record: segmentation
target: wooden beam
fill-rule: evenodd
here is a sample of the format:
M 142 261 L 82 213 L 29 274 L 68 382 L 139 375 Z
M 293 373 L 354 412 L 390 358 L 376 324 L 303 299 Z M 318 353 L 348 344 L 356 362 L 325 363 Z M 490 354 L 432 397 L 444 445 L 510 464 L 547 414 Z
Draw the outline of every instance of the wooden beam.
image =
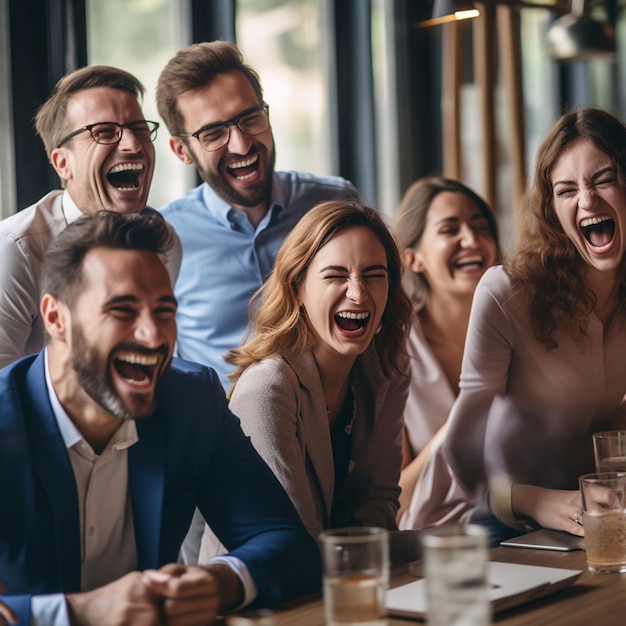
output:
M 521 50 L 520 19 L 519 13 L 510 7 L 499 5 L 497 11 L 498 39 L 502 73 L 506 96 L 506 108 L 508 112 L 507 127 L 509 131 L 507 138 L 507 144 L 510 167 L 510 204 L 516 227 L 519 223 L 522 196 L 524 192 L 526 180 L 526 157 L 522 68 Z
M 460 179 L 461 175 L 460 105 L 460 94 L 462 67 L 462 50 L 459 24 L 455 22 L 443 24 L 442 43 L 443 47 L 442 56 L 442 123 L 443 145 L 443 175 L 450 178 Z
M 481 191 L 487 202 L 497 210 L 497 182 L 495 116 L 494 98 L 496 82 L 495 77 L 495 64 L 494 43 L 496 35 L 494 13 L 493 8 L 484 3 L 475 3 L 481 12 L 480 16 L 472 21 L 473 30 L 474 66 L 475 80 L 479 93 L 481 128 L 483 140 L 482 151 L 482 187 Z

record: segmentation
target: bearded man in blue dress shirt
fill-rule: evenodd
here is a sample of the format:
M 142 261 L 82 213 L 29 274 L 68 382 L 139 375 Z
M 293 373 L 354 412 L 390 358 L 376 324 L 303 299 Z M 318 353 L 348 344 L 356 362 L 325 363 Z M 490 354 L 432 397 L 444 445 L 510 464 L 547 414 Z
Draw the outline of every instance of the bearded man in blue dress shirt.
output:
M 359 199 L 358 193 L 349 182 L 339 177 L 321 177 L 295 172 L 274 172 L 275 148 L 269 117 L 269 106 L 265 103 L 258 75 L 244 60 L 237 46 L 223 40 L 195 44 L 181 50 L 168 63 L 159 77 L 156 93 L 158 110 L 171 135 L 170 147 L 181 161 L 195 166 L 204 183 L 161 209 L 181 239 L 183 258 L 175 289 L 178 302 L 178 352 L 181 357 L 211 366 L 219 373 L 223 386 L 228 387 L 227 374 L 233 369 L 222 359 L 228 350 L 240 345 L 247 329 L 249 300 L 271 271 L 279 245 L 302 215 L 319 202 L 335 199 Z

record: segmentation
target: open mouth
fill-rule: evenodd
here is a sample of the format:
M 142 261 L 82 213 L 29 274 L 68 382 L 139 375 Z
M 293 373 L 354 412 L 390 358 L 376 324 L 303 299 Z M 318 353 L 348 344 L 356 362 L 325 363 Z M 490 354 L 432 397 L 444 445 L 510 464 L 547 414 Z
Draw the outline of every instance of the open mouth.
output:
M 370 312 L 357 312 L 341 311 L 334 316 L 335 322 L 340 329 L 346 332 L 353 333 L 357 333 L 363 331 L 367 326 L 370 316 Z
M 110 169 L 106 176 L 109 183 L 120 191 L 133 191 L 139 188 L 139 178 L 144 170 L 144 164 L 135 162 L 133 163 L 122 163 L 117 165 Z
M 227 166 L 227 170 L 231 176 L 239 180 L 246 180 L 252 178 L 258 170 L 259 164 L 259 155 L 257 154 L 251 157 L 231 164 Z
M 117 373 L 130 384 L 139 387 L 146 387 L 151 383 L 155 376 L 160 357 L 156 354 L 148 355 L 128 352 L 117 355 L 113 360 L 113 365 Z
M 456 260 L 453 264 L 455 269 L 483 269 L 485 265 L 485 257 L 481 255 L 474 255 L 470 256 L 466 256 L 460 259 Z
M 583 235 L 590 245 L 594 247 L 599 248 L 606 246 L 612 241 L 615 231 L 615 223 L 613 219 L 607 216 L 596 216 L 581 221 L 580 228 Z

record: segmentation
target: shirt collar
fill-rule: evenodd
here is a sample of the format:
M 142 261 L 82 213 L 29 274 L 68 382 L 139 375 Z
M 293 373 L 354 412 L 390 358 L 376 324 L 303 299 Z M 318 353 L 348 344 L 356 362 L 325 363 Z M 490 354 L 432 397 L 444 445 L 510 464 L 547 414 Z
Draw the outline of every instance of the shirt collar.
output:
M 59 427 L 66 448 L 69 449 L 84 439 L 83 437 L 63 408 L 52 385 L 49 368 L 48 351 L 46 347 L 44 351 L 44 372 L 46 385 L 53 413 Z M 124 420 L 116 432 L 111 442 L 119 449 L 127 447 L 138 441 L 136 425 L 135 420 Z
M 230 204 L 217 195 L 213 189 L 205 182 L 203 193 L 205 206 L 207 206 L 211 214 L 223 224 L 229 227 L 238 230 L 242 230 L 245 228 L 244 224 L 248 224 L 248 228 L 251 228 L 246 216 L 238 209 L 233 208 Z M 285 206 L 284 190 L 278 175 L 275 171 L 273 177 L 271 199 L 269 209 L 264 217 L 258 225 L 257 230 L 265 228 Z
M 80 217 L 85 215 L 78 207 L 71 197 L 68 191 L 65 189 L 62 198 L 62 206 L 65 217 L 68 224 L 73 222 Z

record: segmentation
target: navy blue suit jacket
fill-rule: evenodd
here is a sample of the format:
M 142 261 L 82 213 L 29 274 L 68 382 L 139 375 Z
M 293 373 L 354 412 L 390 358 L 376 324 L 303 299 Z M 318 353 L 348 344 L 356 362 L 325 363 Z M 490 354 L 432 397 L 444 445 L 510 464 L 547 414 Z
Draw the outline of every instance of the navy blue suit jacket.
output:
M 154 568 L 176 560 L 196 505 L 229 552 L 244 562 L 258 587 L 257 605 L 268 605 L 320 586 L 320 558 L 316 542 L 307 534 L 287 495 L 240 428 L 238 420 L 230 412 L 218 377 L 212 369 L 175 359 L 160 384 L 156 410 L 151 416 L 137 421 L 139 441 L 128 450 L 128 473 L 139 569 Z M 20 624 L 29 624 L 31 594 L 80 591 L 81 574 L 79 518 L 76 487 L 70 460 L 51 407 L 45 383 L 43 353 L 25 358 L 0 370 L 0 580 L 5 584 L 6 594 L 1 598 L 20 613 Z

